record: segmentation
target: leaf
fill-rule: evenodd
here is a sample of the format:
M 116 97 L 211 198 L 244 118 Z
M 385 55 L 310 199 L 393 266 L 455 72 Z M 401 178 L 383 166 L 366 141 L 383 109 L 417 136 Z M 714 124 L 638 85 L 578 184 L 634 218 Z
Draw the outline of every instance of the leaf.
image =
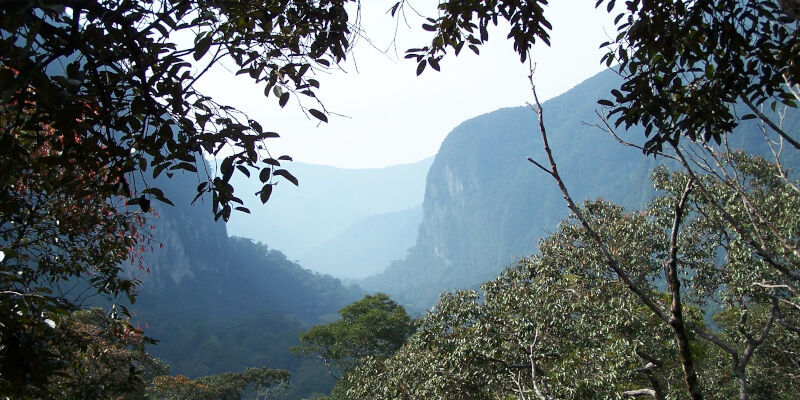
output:
M 279 101 L 279 103 L 280 107 L 284 107 L 287 104 L 290 97 L 290 93 L 289 92 L 285 92 L 280 96 Z
M 283 155 L 278 157 L 278 160 L 287 161 L 293 161 L 292 157 L 287 155 Z
M 155 196 L 156 197 L 164 197 L 164 194 L 162 190 L 156 187 L 153 187 L 142 190 L 143 195 L 144 194 L 151 194 Z
M 429 59 L 428 57 L 428 62 L 434 70 L 439 71 L 440 71 L 440 67 L 437 59 L 430 57 Z
M 206 54 L 210 47 L 212 43 L 212 38 L 210 34 L 207 35 L 198 40 L 195 46 L 193 54 L 194 60 L 198 61 Z
M 263 204 L 264 204 L 268 201 L 270 197 L 272 192 L 272 188 L 273 188 L 271 184 L 266 184 L 259 193 L 260 199 L 262 203 Z
M 269 179 L 271 174 L 271 170 L 268 168 L 263 168 L 259 174 L 259 178 L 262 183 L 266 183 Z
M 328 119 L 326 115 L 322 112 L 316 109 L 309 109 L 309 113 L 316 118 L 323 122 L 328 122 Z
M 283 169 L 278 169 L 273 172 L 274 175 L 278 175 L 283 177 L 292 183 L 296 186 L 299 186 L 299 183 L 297 179 L 290 173 L 287 170 Z
M 423 59 L 418 65 L 416 71 L 416 75 L 419 76 L 424 70 L 426 66 L 426 61 Z
M 233 170 L 233 157 L 227 157 L 222 161 L 220 168 L 220 172 L 223 177 L 223 181 L 228 182 L 232 176 Z
M 597 103 L 603 106 L 612 107 L 613 105 L 614 104 L 610 101 L 605 99 L 601 99 L 597 101 Z

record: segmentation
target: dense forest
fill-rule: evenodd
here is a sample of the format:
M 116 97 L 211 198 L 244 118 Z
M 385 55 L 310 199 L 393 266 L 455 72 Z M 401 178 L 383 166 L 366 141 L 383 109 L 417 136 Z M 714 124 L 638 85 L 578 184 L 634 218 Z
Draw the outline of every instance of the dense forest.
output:
M 361 31 L 359 1 L 80 1 L 13 1 L 0 5 L 0 336 L 0 397 L 15 399 L 147 398 L 152 399 L 330 398 L 335 399 L 592 399 L 596 398 L 795 399 L 800 395 L 800 212 L 798 105 L 800 101 L 800 13 L 792 2 L 765 0 L 655 1 L 596 1 L 597 12 L 614 14 L 617 35 L 602 45 L 608 70 L 554 100 L 540 104 L 531 62 L 531 104 L 525 108 L 500 110 L 465 122 L 448 136 L 429 168 L 416 243 L 384 272 L 359 282 L 376 295 L 300 266 L 271 245 L 228 235 L 226 222 L 261 205 L 242 200 L 253 194 L 267 208 L 288 185 L 299 186 L 288 156 L 269 153 L 269 140 L 279 136 L 248 116 L 201 93 L 194 84 L 222 58 L 233 63 L 235 74 L 249 76 L 279 108 L 296 106 L 322 124 L 330 115 L 317 97 L 322 73 L 342 65 Z M 430 41 L 405 53 L 420 75 L 439 70 L 464 50 L 479 54 L 493 25 L 509 23 L 507 38 L 522 62 L 530 61 L 532 45 L 551 41 L 545 0 L 472 2 L 439 1 L 438 12 L 420 24 Z M 399 0 L 386 18 L 405 19 L 413 6 Z M 415 195 L 395 199 L 407 210 Z

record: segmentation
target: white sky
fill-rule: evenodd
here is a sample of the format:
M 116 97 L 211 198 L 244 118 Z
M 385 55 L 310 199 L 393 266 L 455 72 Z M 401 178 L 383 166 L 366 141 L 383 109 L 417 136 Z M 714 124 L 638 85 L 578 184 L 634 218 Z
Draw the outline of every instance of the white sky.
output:
M 524 105 L 531 97 L 527 78 L 529 66 L 520 63 L 510 41 L 504 40 L 508 30 L 501 26 L 490 31 L 490 43 L 481 48 L 480 57 L 465 48 L 459 57 L 450 56 L 444 59 L 439 73 L 428 67 L 421 76 L 416 77 L 414 60 L 402 59 L 405 49 L 424 46 L 430 41 L 430 34 L 419 27 L 421 20 L 411 20 L 411 28 L 401 25 L 398 34 L 397 54 L 384 55 L 361 40 L 344 69 L 319 78 L 322 88 L 317 92 L 328 110 L 347 117 L 330 115 L 328 124 L 320 124 L 301 113 L 294 98 L 283 110 L 279 108 L 274 97 L 264 98 L 263 90 L 244 77 L 235 78 L 225 69 L 215 69 L 203 80 L 201 89 L 221 102 L 235 106 L 260 122 L 266 130 L 280 132 L 281 138 L 270 140 L 267 144 L 273 156 L 289 154 L 297 161 L 348 168 L 371 168 L 413 162 L 434 155 L 447 134 L 464 120 L 504 107 Z M 540 99 L 544 100 L 560 94 L 603 69 L 599 62 L 603 52 L 597 47 L 615 32 L 611 18 L 603 9 L 594 10 L 594 1 L 554 1 L 546 10 L 546 16 L 553 26 L 550 48 L 539 44 L 533 51 L 537 65 L 535 78 Z M 388 47 L 394 32 L 394 21 L 386 12 L 395 0 L 364 0 L 362 6 L 363 24 L 373 43 L 382 48 Z M 416 6 L 435 7 L 436 1 L 411 1 Z M 358 72 L 352 65 L 357 62 Z

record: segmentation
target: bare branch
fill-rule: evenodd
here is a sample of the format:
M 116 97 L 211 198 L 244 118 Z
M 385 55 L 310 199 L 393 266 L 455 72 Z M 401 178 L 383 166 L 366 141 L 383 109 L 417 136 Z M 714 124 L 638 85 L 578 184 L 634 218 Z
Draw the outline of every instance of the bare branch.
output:
M 595 113 L 602 122 L 603 126 L 596 124 L 589 125 L 596 127 L 612 136 L 616 141 L 625 146 L 632 147 L 640 150 L 645 153 L 644 147 L 624 140 L 617 135 L 616 131 L 609 122 L 607 117 L 599 112 L 600 111 L 595 110 Z M 671 159 L 675 159 L 674 156 L 667 154 L 659 152 L 658 155 Z
M 710 204 L 717 210 L 726 222 L 730 224 L 735 231 L 754 249 L 754 252 L 775 269 L 786 279 L 789 286 L 789 290 L 795 295 L 800 295 L 800 290 L 791 282 L 800 279 L 800 275 L 796 272 L 789 269 L 771 256 L 769 250 L 764 244 L 760 244 L 753 240 L 746 232 L 738 221 L 726 210 L 716 202 L 703 183 L 696 175 L 678 146 L 673 144 L 673 148 L 682 165 L 700 192 L 708 199 Z
M 546 128 L 544 122 L 544 113 L 537 95 L 533 78 L 533 68 L 531 68 L 531 74 L 529 78 L 533 95 L 535 107 L 531 106 L 538 116 L 539 129 L 542 137 L 544 149 L 550 165 L 548 172 L 555 180 L 569 208 L 592 239 L 598 246 L 608 266 L 643 303 L 660 319 L 667 324 L 669 319 L 664 312 L 642 289 L 638 287 L 621 267 L 616 259 L 609 251 L 604 241 L 589 223 L 570 195 L 558 171 L 557 165 L 554 159 L 548 142 Z
M 784 131 L 765 115 L 754 105 L 750 101 L 746 96 L 742 95 L 741 94 L 740 98 L 746 106 L 747 105 L 759 118 L 759 119 L 772 129 L 785 140 L 797 149 L 800 149 L 800 143 L 795 140 Z

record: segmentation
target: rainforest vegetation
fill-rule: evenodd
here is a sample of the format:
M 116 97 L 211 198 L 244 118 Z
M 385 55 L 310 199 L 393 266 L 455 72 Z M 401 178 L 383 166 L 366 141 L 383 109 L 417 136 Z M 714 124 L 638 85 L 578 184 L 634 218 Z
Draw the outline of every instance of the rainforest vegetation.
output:
M 612 13 L 617 31 L 602 47 L 608 51 L 601 61 L 619 76 L 611 89 L 590 100 L 597 112 L 593 128 L 640 156 L 664 162 L 649 174 L 654 191 L 639 208 L 597 198 L 583 202 L 571 192 L 570 177 L 561 173 L 572 160 L 558 157 L 561 148 L 586 144 L 592 137 L 577 137 L 555 149 L 547 105 L 539 103 L 531 64 L 531 120 L 526 129 L 539 145 L 525 163 L 558 191 L 568 216 L 547 230 L 531 253 L 477 288 L 442 293 L 434 306 L 416 320 L 385 294 L 367 295 L 332 278 L 311 273 L 265 245 L 228 237 L 221 223 L 252 208 L 231 183 L 234 176 L 258 177 L 257 197 L 266 208 L 278 183 L 299 185 L 287 166 L 292 157 L 269 154 L 269 141 L 279 135 L 233 108 L 201 93 L 195 85 L 207 69 L 224 59 L 234 62 L 234 73 L 247 76 L 281 107 L 299 107 L 322 124 L 330 116 L 320 99 L 322 75 L 346 60 L 360 31 L 357 0 L 260 1 L 164 0 L 19 0 L 0 4 L 0 398 L 111 398 L 224 399 L 317 396 L 311 389 L 294 391 L 288 368 L 310 376 L 329 375 L 327 386 L 307 383 L 337 399 L 578 398 L 796 399 L 800 392 L 800 186 L 795 171 L 800 144 L 796 120 L 800 89 L 800 38 L 797 3 L 780 0 L 625 1 L 596 0 L 597 13 Z M 501 20 L 520 62 L 531 62 L 532 45 L 550 42 L 546 0 L 442 1 L 420 27 L 431 39 L 405 52 L 419 76 L 443 69 L 462 51 L 478 52 Z M 193 344 L 168 356 L 194 372 L 171 372 L 151 345 L 163 338 L 166 344 L 184 339 Z M 221 341 L 243 346 L 235 356 L 249 367 L 227 372 L 209 364 L 226 358 Z M 295 361 L 267 365 L 276 345 L 322 363 L 320 367 Z M 137 303 L 161 326 L 153 338 L 145 335 L 133 311 Z M 403 19 L 414 7 L 405 0 L 392 6 L 386 18 Z M 445 263 L 432 266 L 439 276 L 468 274 Z M 179 256 L 160 264 L 158 247 Z M 193 350 L 216 349 L 218 356 L 190 355 Z M 203 223 L 193 225 L 198 208 L 202 204 Z M 407 271 L 408 279 L 423 281 L 424 276 Z M 506 197 L 484 207 L 519 200 Z M 223 329 L 234 322 L 251 329 Z M 213 169 L 204 157 L 220 157 Z M 759 152 L 740 143 L 759 142 Z M 193 237 L 195 248 L 180 244 Z

